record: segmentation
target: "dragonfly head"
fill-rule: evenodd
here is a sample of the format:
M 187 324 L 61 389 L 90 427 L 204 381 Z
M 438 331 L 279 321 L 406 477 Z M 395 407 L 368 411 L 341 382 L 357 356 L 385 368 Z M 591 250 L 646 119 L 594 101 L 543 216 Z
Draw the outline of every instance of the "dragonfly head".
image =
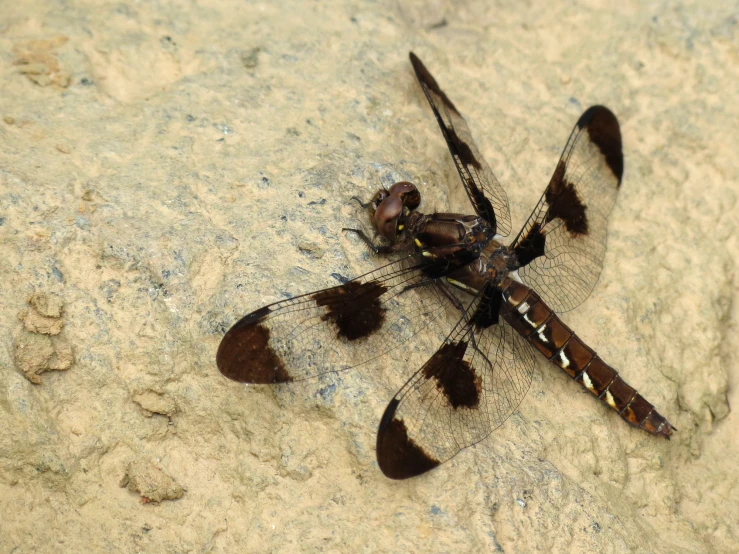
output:
M 369 205 L 370 218 L 378 233 L 390 242 L 395 242 L 405 228 L 405 220 L 408 215 L 419 206 L 421 198 L 420 193 L 414 184 L 402 181 L 391 186 L 388 190 L 382 189 L 375 194 Z

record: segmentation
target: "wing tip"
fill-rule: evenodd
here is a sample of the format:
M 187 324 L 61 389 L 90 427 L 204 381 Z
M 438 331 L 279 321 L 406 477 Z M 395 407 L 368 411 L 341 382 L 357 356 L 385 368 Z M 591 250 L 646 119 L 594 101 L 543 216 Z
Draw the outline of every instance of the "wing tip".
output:
M 616 120 L 616 118 L 612 111 L 607 107 L 602 105 L 592 105 L 583 112 L 578 120 L 577 124 L 580 129 L 585 127 L 596 117 L 607 117 Z
M 272 384 L 290 382 L 292 378 L 286 369 L 280 357 L 270 345 L 270 331 L 262 322 L 271 311 L 268 307 L 264 307 L 246 316 L 233 325 L 222 339 L 216 354 L 216 364 L 221 374 L 230 379 L 241 383 L 252 384 Z
M 404 421 L 395 417 L 396 411 L 400 401 L 395 397 L 389 404 L 384 413 L 378 430 L 376 450 L 378 465 L 385 476 L 391 479 L 400 480 L 418 476 L 438 466 L 441 462 L 435 459 L 428 454 L 409 437 Z
M 420 59 L 412 50 L 409 54 L 409 58 L 412 65 L 419 80 L 433 90 L 438 87 L 436 82 Z
M 622 142 L 619 123 L 617 118 L 610 109 L 602 105 L 595 105 L 588 108 L 578 119 L 577 126 L 580 130 L 586 128 L 591 141 L 598 147 L 605 158 L 607 164 L 617 179 L 617 187 L 621 184 L 624 166 L 623 161 Z
M 459 111 L 439 86 L 437 82 L 417 55 L 411 51 L 409 54 L 409 58 L 414 69 L 416 76 L 422 87 L 429 90 L 435 94 L 447 108 L 459 115 Z M 433 100 L 428 95 L 428 91 L 424 90 L 434 110 L 435 109 Z

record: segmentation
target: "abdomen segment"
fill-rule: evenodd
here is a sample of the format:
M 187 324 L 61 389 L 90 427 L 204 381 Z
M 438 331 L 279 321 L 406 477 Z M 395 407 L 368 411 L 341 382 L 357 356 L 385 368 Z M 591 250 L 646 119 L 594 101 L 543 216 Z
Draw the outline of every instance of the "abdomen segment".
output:
M 510 325 L 536 347 L 544 356 L 564 370 L 568 375 L 617 412 L 625 421 L 650 433 L 669 438 L 674 429 L 670 423 L 656 411 L 653 405 L 645 399 L 632 387 L 625 383 L 616 370 L 607 364 L 592 350 L 583 343 L 540 298 L 534 291 L 522 284 L 513 281 L 504 291 L 505 307 L 501 312 L 503 316 Z

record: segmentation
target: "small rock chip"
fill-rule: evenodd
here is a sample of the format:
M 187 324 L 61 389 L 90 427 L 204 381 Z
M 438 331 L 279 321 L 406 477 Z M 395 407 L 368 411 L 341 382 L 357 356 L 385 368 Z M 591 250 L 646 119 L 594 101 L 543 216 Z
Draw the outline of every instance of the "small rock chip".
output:
M 13 49 L 15 56 L 13 63 L 21 74 L 25 75 L 33 82 L 40 86 L 47 86 L 52 85 L 63 88 L 68 87 L 70 82 L 70 73 L 65 69 L 61 67 L 56 50 L 68 41 L 67 36 L 56 36 L 49 40 L 33 40 L 23 43 L 16 44 Z
M 248 51 L 241 53 L 240 57 L 243 64 L 245 68 L 250 69 L 254 69 L 258 64 L 258 56 L 261 50 L 262 49 L 258 47 L 254 47 Z
M 153 464 L 139 460 L 129 462 L 124 475 L 120 482 L 120 486 L 126 488 L 132 492 L 138 492 L 142 497 L 143 501 L 148 502 L 160 502 L 163 500 L 173 500 L 181 498 L 186 490 L 162 470 Z
M 313 243 L 306 242 L 302 242 L 296 245 L 301 252 L 301 253 L 305 254 L 314 259 L 321 259 L 324 255 L 324 249 L 317 245 Z
M 42 316 L 58 318 L 62 315 L 64 305 L 63 301 L 58 295 L 51 293 L 38 292 L 31 295 L 28 299 L 28 303 L 39 312 Z
M 132 398 L 143 410 L 146 417 L 151 417 L 155 414 L 158 414 L 170 417 L 176 413 L 177 409 L 175 402 L 170 398 L 164 395 L 155 392 L 151 390 L 148 390 L 138 394 L 135 394 Z
M 55 294 L 51 293 L 38 292 L 29 297 L 27 301 L 31 305 L 32 309 L 20 311 L 19 316 L 27 333 L 21 333 L 14 338 L 14 355 L 16 364 L 25 377 L 35 384 L 41 384 L 40 374 L 48 371 L 69 369 L 74 362 L 74 354 L 71 346 L 63 337 L 59 336 L 65 323 L 60 319 L 63 311 L 63 300 Z
M 70 368 L 74 361 L 73 350 L 66 340 L 57 337 L 51 338 L 45 335 L 24 333 L 14 340 L 14 354 L 16 365 L 28 380 L 35 384 L 41 384 L 40 374 L 49 371 L 62 371 Z
M 30 332 L 35 333 L 49 335 L 58 335 L 61 331 L 64 325 L 63 320 L 53 317 L 48 317 L 41 315 L 36 310 L 24 310 L 18 315 L 23 322 L 25 329 Z

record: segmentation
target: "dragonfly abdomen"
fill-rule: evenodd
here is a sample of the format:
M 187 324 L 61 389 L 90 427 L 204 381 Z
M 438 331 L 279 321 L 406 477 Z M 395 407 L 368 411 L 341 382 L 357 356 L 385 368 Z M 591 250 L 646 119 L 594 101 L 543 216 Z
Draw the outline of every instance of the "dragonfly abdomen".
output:
M 615 369 L 608 365 L 573 332 L 561 320 L 541 299 L 534 291 L 522 284 L 512 281 L 503 292 L 507 307 L 501 312 L 508 323 L 542 353 L 545 357 L 565 371 L 569 376 L 618 413 L 625 421 L 650 433 L 669 438 L 674 429 L 670 423 L 654 409 L 654 406 L 623 380 Z

